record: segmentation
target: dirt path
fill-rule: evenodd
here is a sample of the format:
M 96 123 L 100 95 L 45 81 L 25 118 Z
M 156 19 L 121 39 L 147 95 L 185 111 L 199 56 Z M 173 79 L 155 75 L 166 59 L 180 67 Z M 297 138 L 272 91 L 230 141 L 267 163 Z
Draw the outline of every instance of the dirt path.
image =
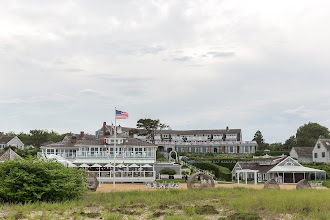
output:
M 116 191 L 122 191 L 141 190 L 160 190 L 158 189 L 154 189 L 146 188 L 145 184 L 132 184 L 128 183 L 124 184 L 123 183 L 120 183 L 116 184 Z M 250 188 L 259 189 L 263 189 L 264 185 L 263 184 L 255 185 L 235 184 L 217 184 L 216 187 L 223 187 L 230 188 L 239 187 Z M 111 192 L 113 189 L 113 184 L 101 184 L 99 188 L 98 186 L 97 192 Z M 294 184 L 284 184 L 279 186 L 282 189 L 296 189 L 296 185 Z M 183 183 L 179 184 L 179 189 L 187 189 L 187 184 Z M 312 188 L 323 189 L 328 189 L 325 187 L 314 187 Z

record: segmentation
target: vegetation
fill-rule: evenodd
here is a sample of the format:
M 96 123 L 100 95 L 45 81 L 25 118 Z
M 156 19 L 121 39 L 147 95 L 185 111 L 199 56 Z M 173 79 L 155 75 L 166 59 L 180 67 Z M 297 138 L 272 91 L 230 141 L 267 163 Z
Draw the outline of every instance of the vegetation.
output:
M 4 148 L 4 152 L 10 148 L 14 151 L 20 156 L 23 158 L 26 158 L 30 156 L 37 156 L 37 153 L 42 151 L 39 149 L 24 149 L 22 150 L 14 146 L 9 146 Z
M 0 202 L 22 203 L 42 201 L 53 202 L 58 202 L 73 199 L 80 197 L 86 188 L 85 185 L 86 175 L 80 170 L 73 168 L 69 168 L 54 160 L 33 159 L 32 157 L 24 160 L 8 160 L 3 163 L 0 163 Z
M 189 161 L 196 167 L 203 170 L 207 170 L 212 172 L 215 176 L 216 179 L 230 181 L 232 176 L 231 173 L 230 169 L 218 165 L 207 160 L 197 160 L 199 159 L 193 161 Z
M 13 132 L 9 132 L 3 135 L 8 136 L 18 136 L 18 137 L 24 144 L 25 145 L 31 145 L 37 148 L 39 148 L 41 145 L 42 144 L 46 142 L 58 142 L 62 140 L 65 135 L 72 135 L 72 133 L 60 134 L 54 131 L 53 130 L 49 132 L 47 130 L 43 130 L 33 129 L 35 130 L 30 130 L 30 132 L 28 133 L 24 133 L 22 132 L 18 134 L 16 134 Z
M 143 128 L 145 131 L 145 135 L 148 135 L 151 139 L 152 143 L 155 143 L 155 139 L 154 138 L 157 133 L 157 131 L 159 131 L 166 128 L 169 128 L 169 126 L 165 124 L 159 123 L 161 122 L 157 119 L 158 120 L 153 120 L 148 118 L 146 119 L 139 119 L 137 122 L 137 128 Z
M 173 189 L 169 190 L 134 191 L 124 192 L 106 193 L 90 192 L 86 193 L 82 199 L 65 202 L 47 203 L 41 202 L 32 204 L 30 203 L 24 205 L 18 204 L 4 204 L 0 205 L 0 218 L 9 219 L 81 219 L 89 218 L 97 219 L 154 219 L 163 218 L 167 220 L 172 219 L 269 219 L 330 219 L 329 205 L 330 203 L 330 190 L 306 190 L 302 191 L 294 190 L 261 190 L 242 188 L 222 188 L 212 188 L 184 190 Z
M 269 151 L 267 154 L 271 156 L 281 156 L 282 154 L 286 155 L 290 155 L 290 152 L 288 151 Z M 255 156 L 261 156 L 265 155 L 265 154 L 264 150 L 258 150 L 255 152 Z
M 308 124 L 304 124 L 304 125 L 298 128 L 296 135 L 297 142 L 297 146 L 315 147 L 316 142 L 320 137 L 327 138 L 329 137 L 329 129 L 323 126 L 316 123 L 309 122 Z

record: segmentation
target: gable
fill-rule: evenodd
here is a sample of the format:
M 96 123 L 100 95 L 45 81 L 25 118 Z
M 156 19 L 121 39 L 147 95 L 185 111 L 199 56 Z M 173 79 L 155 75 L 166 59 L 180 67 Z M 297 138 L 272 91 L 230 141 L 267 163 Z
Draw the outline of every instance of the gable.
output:
M 290 157 L 288 157 L 279 163 L 277 166 L 303 166 L 295 160 L 289 156 Z

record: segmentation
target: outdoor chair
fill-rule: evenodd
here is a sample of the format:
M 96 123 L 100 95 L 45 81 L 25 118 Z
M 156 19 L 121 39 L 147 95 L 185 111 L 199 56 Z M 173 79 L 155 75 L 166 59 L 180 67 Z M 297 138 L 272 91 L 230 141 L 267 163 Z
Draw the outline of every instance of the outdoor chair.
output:
M 170 184 L 166 183 L 164 184 L 163 185 L 164 190 L 165 189 L 169 189 L 169 185 Z
M 161 188 L 161 184 L 158 182 L 156 182 L 156 186 L 154 188 L 160 189 Z
M 179 183 L 175 183 L 172 188 L 176 188 L 175 189 L 179 187 Z
M 147 182 L 146 185 L 147 188 L 153 188 L 153 184 L 149 182 Z

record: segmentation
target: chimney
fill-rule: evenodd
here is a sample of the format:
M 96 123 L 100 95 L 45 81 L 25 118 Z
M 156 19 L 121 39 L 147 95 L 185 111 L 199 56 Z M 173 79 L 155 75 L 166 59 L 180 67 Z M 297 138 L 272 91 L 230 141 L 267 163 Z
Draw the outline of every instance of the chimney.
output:
M 106 122 L 103 122 L 103 135 L 105 138 L 105 134 L 106 128 L 105 130 Z
M 72 136 L 71 139 L 71 143 L 74 143 L 74 145 L 77 141 L 77 137 L 76 136 Z
M 80 137 L 83 138 L 84 136 L 84 131 L 81 131 L 80 133 Z
M 226 129 L 227 133 L 229 131 L 229 127 L 227 125 Z

